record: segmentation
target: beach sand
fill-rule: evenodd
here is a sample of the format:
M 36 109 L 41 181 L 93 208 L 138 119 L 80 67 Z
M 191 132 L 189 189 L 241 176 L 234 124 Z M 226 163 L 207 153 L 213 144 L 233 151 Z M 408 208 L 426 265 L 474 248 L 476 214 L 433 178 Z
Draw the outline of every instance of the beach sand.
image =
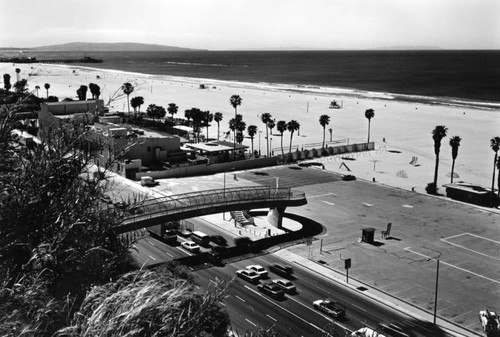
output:
M 319 116 L 325 114 L 330 115 L 330 123 L 326 129 L 326 141 L 330 140 L 329 128 L 332 128 L 332 139 L 351 143 L 366 142 L 368 135 L 368 121 L 364 115 L 365 109 L 374 109 L 375 115 L 371 122 L 370 140 L 375 142 L 375 151 L 341 156 L 318 158 L 328 170 L 353 174 L 362 179 L 373 180 L 388 185 L 424 193 L 426 185 L 433 180 L 435 156 L 431 131 L 438 125 L 445 125 L 448 129 L 448 135 L 442 142 L 440 160 L 438 186 L 449 183 L 452 160 L 449 138 L 456 135 L 462 138 L 455 167 L 458 177 L 454 181 L 464 181 L 491 188 L 494 152 L 490 149 L 490 139 L 500 135 L 500 118 L 498 110 L 491 110 L 402 102 L 364 97 L 343 97 L 341 93 L 333 97 L 329 94 L 304 89 L 286 90 L 279 86 L 166 76 L 158 76 L 62 65 L 0 63 L 0 73 L 10 73 L 12 84 L 16 81 L 15 67 L 21 69 L 20 77 L 28 80 L 29 90 L 34 91 L 36 86 L 40 87 L 39 96 L 46 97 L 45 82 L 50 84 L 49 95 L 57 96 L 61 100 L 67 97 L 76 99 L 76 91 L 80 86 L 95 83 L 101 87 L 101 97 L 106 103 L 120 88 L 123 83 L 130 82 L 136 87 L 130 97 L 143 96 L 145 102 L 140 111 L 145 111 L 150 103 L 167 107 L 169 103 L 176 103 L 179 107 L 178 117 L 184 117 L 184 110 L 195 107 L 212 112 L 220 112 L 224 115 L 220 127 L 221 134 L 229 130 L 228 122 L 236 113 L 228 101 L 232 95 L 240 95 L 243 104 L 237 108 L 247 125 L 255 124 L 262 133 L 255 136 L 253 149 L 266 153 L 265 128 L 259 117 L 263 112 L 271 113 L 276 121 L 296 119 L 301 125 L 300 132 L 293 135 L 293 146 L 312 148 L 308 144 L 322 144 L 323 130 L 319 123 Z M 109 104 L 110 111 L 127 111 L 126 96 Z M 275 154 L 281 153 L 279 132 L 275 128 L 270 140 Z M 329 104 L 332 99 L 343 102 L 343 109 L 329 109 Z M 217 124 L 213 121 L 208 133 L 210 138 L 216 138 Z M 288 150 L 290 134 L 285 132 L 283 142 L 285 154 Z M 200 89 L 199 84 L 206 84 L 209 89 Z M 250 146 L 250 139 L 245 139 L 244 144 Z

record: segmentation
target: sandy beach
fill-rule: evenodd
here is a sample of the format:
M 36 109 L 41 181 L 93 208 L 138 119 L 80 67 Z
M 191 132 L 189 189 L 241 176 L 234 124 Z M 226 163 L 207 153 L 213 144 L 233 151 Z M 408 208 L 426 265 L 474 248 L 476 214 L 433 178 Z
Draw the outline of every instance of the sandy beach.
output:
M 184 110 L 195 107 L 212 112 L 222 112 L 223 118 L 220 127 L 221 134 L 229 130 L 227 121 L 234 116 L 234 110 L 228 100 L 233 95 L 240 95 L 243 104 L 237 108 L 247 125 L 255 124 L 262 133 L 255 136 L 253 148 L 266 154 L 265 128 L 259 117 L 263 112 L 271 113 L 276 121 L 296 119 L 301 125 L 300 133 L 293 136 L 293 145 L 306 148 L 315 143 L 322 143 L 323 130 L 319 123 L 319 116 L 325 114 L 330 115 L 330 123 L 326 129 L 326 141 L 330 140 L 329 128 L 332 128 L 332 139 L 351 143 L 366 142 L 368 134 L 368 121 L 364 115 L 365 109 L 374 109 L 375 115 L 371 122 L 370 140 L 375 141 L 375 151 L 340 157 L 325 157 L 317 159 L 325 164 L 326 169 L 347 174 L 346 165 L 358 178 L 376 181 L 388 185 L 424 193 L 426 184 L 433 180 L 435 157 L 431 132 L 436 125 L 445 125 L 448 129 L 448 137 L 442 140 L 438 185 L 449 183 L 452 160 L 449 138 L 456 135 L 462 138 L 455 168 L 458 177 L 454 181 L 464 181 L 490 187 L 494 154 L 490 147 L 490 139 L 500 135 L 500 118 L 498 110 L 491 110 L 402 102 L 364 97 L 342 96 L 341 90 L 334 96 L 318 91 L 285 90 L 283 86 L 278 86 L 165 76 L 157 76 L 61 65 L 0 63 L 0 73 L 10 73 L 12 84 L 16 81 L 15 67 L 21 69 L 20 78 L 27 78 L 29 91 L 35 91 L 36 86 L 40 86 L 38 96 L 46 97 L 45 82 L 50 84 L 49 95 L 57 96 L 61 100 L 67 97 L 76 99 L 76 91 L 80 85 L 97 84 L 101 87 L 101 97 L 106 104 L 123 83 L 130 82 L 136 87 L 131 97 L 142 96 L 145 102 L 140 111 L 145 111 L 149 103 L 167 107 L 170 102 L 179 105 L 178 117 L 184 117 Z M 127 111 L 126 96 L 109 104 L 110 111 Z M 280 144 L 281 138 L 274 128 L 271 142 L 275 155 L 281 152 Z M 343 109 L 328 109 L 332 99 L 343 102 Z M 210 138 L 216 138 L 217 124 L 213 121 L 208 133 Z M 285 132 L 283 141 L 284 151 L 288 151 L 290 134 Z M 205 84 L 210 89 L 199 89 L 199 84 Z M 245 139 L 244 144 L 250 146 L 250 139 Z

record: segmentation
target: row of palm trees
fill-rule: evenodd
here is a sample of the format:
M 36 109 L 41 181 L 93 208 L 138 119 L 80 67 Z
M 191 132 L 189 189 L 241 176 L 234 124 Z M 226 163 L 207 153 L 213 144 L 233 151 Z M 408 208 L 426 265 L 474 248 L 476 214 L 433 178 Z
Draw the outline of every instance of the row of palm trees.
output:
M 241 144 L 243 140 L 243 131 L 246 129 L 251 141 L 251 147 L 253 152 L 253 144 L 254 138 L 258 131 L 257 125 L 250 125 L 246 128 L 246 124 L 243 120 L 243 116 L 237 113 L 237 109 L 243 102 L 242 98 L 238 95 L 232 95 L 229 100 L 230 104 L 235 110 L 235 117 L 229 121 L 230 130 L 233 131 L 233 142 L 235 151 L 237 142 Z M 282 153 L 284 156 L 283 143 L 283 134 L 286 130 L 290 132 L 290 140 L 289 153 L 291 153 L 294 132 L 300 130 L 300 124 L 295 119 L 288 122 L 281 120 L 277 122 L 270 113 L 262 113 L 260 117 L 265 126 L 266 132 L 266 150 L 268 157 L 270 154 L 269 139 L 269 134 L 275 126 L 281 136 L 281 145 Z M 434 143 L 435 162 L 434 179 L 430 188 L 433 193 L 437 193 L 437 185 L 439 165 L 439 158 L 442 139 L 446 137 L 448 129 L 443 125 L 437 125 L 432 132 Z M 196 120 L 206 123 L 207 129 L 207 139 L 208 137 L 208 125 L 213 119 L 217 124 L 217 139 L 219 139 L 220 129 L 220 123 L 223 119 L 222 113 L 217 111 L 214 115 L 206 111 L 199 114 L 193 113 L 193 109 L 200 110 L 194 108 L 186 111 L 187 115 L 195 116 Z M 493 137 L 490 146 L 495 153 L 492 183 L 492 191 L 494 191 L 495 177 L 496 170 L 500 170 L 500 160 L 497 153 L 500 149 L 500 137 Z M 454 136 L 449 139 L 452 157 L 451 183 L 453 183 L 455 164 L 461 140 L 460 136 Z M 320 115 L 319 122 L 323 129 L 323 148 L 326 144 L 326 127 L 330 122 L 330 116 L 326 115 Z M 374 109 L 367 109 L 364 114 L 368 121 L 368 131 L 367 142 L 370 142 L 371 119 L 376 115 Z M 134 87 L 129 83 L 124 83 L 122 89 L 127 98 L 134 91 Z M 140 107 L 144 102 L 142 97 L 135 97 L 131 103 L 133 107 Z M 173 117 L 178 111 L 178 107 L 173 103 L 169 103 L 168 111 Z M 498 177 L 498 195 L 500 199 L 500 171 Z M 48 96 L 48 88 L 51 86 L 47 83 L 45 86 Z M 194 124 L 199 125 L 193 118 Z M 200 114 L 200 118 L 196 117 Z
M 435 168 L 433 184 L 430 188 L 433 193 L 437 193 L 437 185 L 439 162 L 439 158 L 442 139 L 446 137 L 448 129 L 443 125 L 437 125 L 432 132 L 432 136 L 434 141 L 435 164 Z M 491 187 L 492 195 L 494 194 L 495 178 L 496 169 L 500 171 L 500 159 L 498 157 L 498 152 L 500 149 L 500 137 L 493 137 L 490 141 L 490 148 L 495 152 L 493 164 L 492 185 Z M 453 183 L 455 163 L 458 153 L 459 146 L 462 139 L 460 136 L 454 136 L 449 139 L 449 144 L 451 148 L 452 156 L 451 183 Z M 497 182 L 498 190 L 498 198 L 500 198 L 500 172 L 499 173 Z

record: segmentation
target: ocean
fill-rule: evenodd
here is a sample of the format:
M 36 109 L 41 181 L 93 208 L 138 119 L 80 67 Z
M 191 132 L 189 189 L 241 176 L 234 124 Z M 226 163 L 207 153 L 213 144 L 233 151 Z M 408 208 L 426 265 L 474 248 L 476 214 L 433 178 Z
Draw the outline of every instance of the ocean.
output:
M 291 87 L 311 89 L 326 88 L 343 89 L 346 95 L 371 95 L 375 97 L 443 104 L 474 105 L 489 108 L 497 108 L 500 101 L 500 50 L 433 50 L 431 51 L 199 51 L 155 52 L 51 52 L 31 51 L 26 54 L 40 59 L 92 57 L 102 59 L 104 63 L 90 64 L 72 64 L 156 75 L 166 75 L 269 84 L 283 84 Z

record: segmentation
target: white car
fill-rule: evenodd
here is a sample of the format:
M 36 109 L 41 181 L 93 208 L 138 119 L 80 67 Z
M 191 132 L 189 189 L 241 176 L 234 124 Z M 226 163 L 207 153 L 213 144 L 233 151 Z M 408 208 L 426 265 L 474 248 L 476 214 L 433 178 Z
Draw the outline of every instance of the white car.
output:
M 243 269 L 241 270 L 237 270 L 236 273 L 238 277 L 242 278 L 247 281 L 251 283 L 259 283 L 260 277 L 260 275 L 253 270 L 247 269 Z
M 200 251 L 200 247 L 199 245 L 192 241 L 184 241 L 186 242 L 182 242 L 181 245 L 183 248 L 191 252 L 196 253 Z
M 252 270 L 256 272 L 261 278 L 263 277 L 267 277 L 268 273 L 266 269 L 259 265 L 250 265 L 245 268 L 248 270 Z
M 271 281 L 277 285 L 285 291 L 285 292 L 290 293 L 296 293 L 296 288 L 294 284 L 288 280 L 282 279 L 276 279 Z
M 385 337 L 385 335 L 381 334 L 376 331 L 372 329 L 367 327 L 364 327 L 351 333 L 351 337 Z

